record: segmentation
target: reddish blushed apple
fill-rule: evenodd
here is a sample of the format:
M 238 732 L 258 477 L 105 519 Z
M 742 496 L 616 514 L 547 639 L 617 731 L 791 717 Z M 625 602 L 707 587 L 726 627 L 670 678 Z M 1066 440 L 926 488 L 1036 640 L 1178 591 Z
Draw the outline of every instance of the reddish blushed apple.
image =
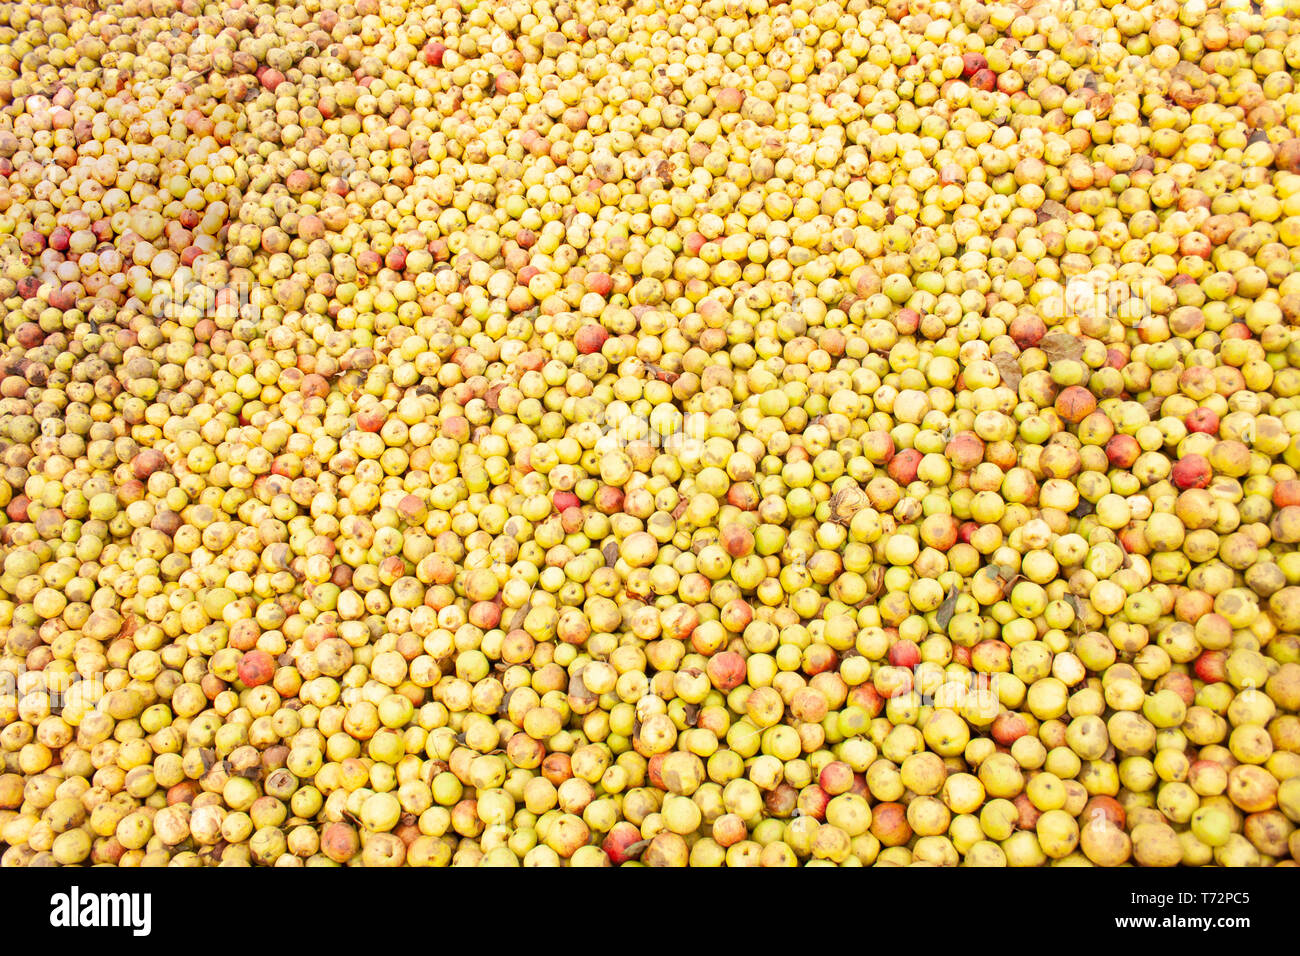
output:
M 848 705 L 860 708 L 873 718 L 879 715 L 883 709 L 885 701 L 881 694 L 873 685 L 868 683 L 857 686 L 850 690 L 847 700 Z
M 248 687 L 257 687 L 270 681 L 274 675 L 276 666 L 274 658 L 268 653 L 259 649 L 253 649 L 244 654 L 238 666 L 238 674 L 240 681 Z
M 571 491 L 555 491 L 552 496 L 552 501 L 556 511 L 562 514 L 568 509 L 580 507 L 581 502 L 577 494 Z
M 593 323 L 581 327 L 575 335 L 575 344 L 580 354 L 591 354 L 599 351 L 609 337 L 609 333 L 603 326 Z
M 1174 465 L 1172 469 L 1172 480 L 1177 487 L 1183 490 L 1195 488 L 1204 488 L 1209 485 L 1212 475 L 1211 467 L 1208 461 L 1204 456 L 1194 453 L 1189 453 L 1181 458 Z
M 963 77 L 968 78 L 972 77 L 989 66 L 986 57 L 982 54 L 973 51 L 963 54 L 962 59 L 963 63 L 962 70 Z
M 705 668 L 706 673 L 715 689 L 727 694 L 744 682 L 747 674 L 746 660 L 734 651 L 724 651 L 709 658 Z
M 426 64 L 436 67 L 440 67 L 443 61 L 443 57 L 447 47 L 443 43 L 436 41 L 431 41 L 424 47 L 423 54 Z
M 1202 652 L 1195 661 L 1194 668 L 1197 677 L 1207 684 L 1222 682 L 1227 679 L 1226 668 L 1226 662 L 1227 656 L 1225 652 L 1216 650 L 1208 650 Z
M 1104 447 L 1107 458 L 1114 467 L 1122 469 L 1130 469 L 1141 453 L 1141 447 L 1134 436 L 1126 434 L 1116 434 L 1109 439 Z
M 1275 506 L 1279 508 L 1300 505 L 1300 480 L 1292 479 L 1285 479 L 1280 481 L 1274 486 L 1272 498 Z
M 991 729 L 991 735 L 996 742 L 1004 746 L 1009 746 L 1021 737 L 1029 732 L 1029 726 L 1022 715 L 1009 711 L 1003 711 L 994 719 Z
M 818 776 L 818 785 L 827 793 L 833 796 L 847 792 L 852 788 L 854 775 L 852 769 L 846 762 L 834 760 L 827 763 Z
M 923 455 L 918 449 L 905 449 L 893 456 L 887 467 L 888 474 L 896 482 L 901 485 L 906 485 L 916 480 L 918 468 Z
M 921 661 L 919 648 L 916 643 L 910 640 L 901 640 L 889 647 L 888 658 L 891 664 L 897 667 L 915 669 Z
M 907 820 L 905 807 L 901 803 L 893 802 L 878 803 L 873 809 L 870 831 L 883 846 L 890 847 L 903 845 L 911 839 L 913 831 Z
M 1204 407 L 1200 407 L 1189 413 L 1185 418 L 1184 422 L 1189 432 L 1216 434 L 1219 428 L 1219 416 L 1211 409 Z
M 633 858 L 633 854 L 628 849 L 642 840 L 640 830 L 633 824 L 625 820 L 619 820 L 610 830 L 601 844 L 601 847 L 614 865 L 620 865 Z

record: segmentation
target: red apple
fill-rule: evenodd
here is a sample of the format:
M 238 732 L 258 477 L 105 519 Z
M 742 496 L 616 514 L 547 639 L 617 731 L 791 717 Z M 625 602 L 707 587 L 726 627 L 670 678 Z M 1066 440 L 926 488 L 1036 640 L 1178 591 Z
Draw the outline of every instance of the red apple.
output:
M 585 516 L 580 507 L 575 506 L 564 509 L 561 513 L 561 525 L 566 534 L 571 534 L 575 533 L 581 529 L 585 520 Z
M 722 529 L 720 537 L 723 548 L 734 558 L 744 557 L 752 552 L 754 545 L 754 537 L 747 527 L 740 525 L 732 524 Z
M 853 770 L 848 764 L 838 760 L 832 760 L 825 765 L 818 777 L 818 785 L 827 793 L 833 796 L 847 792 L 852 788 L 854 777 Z
M 601 325 L 592 323 L 585 325 L 579 329 L 575 336 L 575 344 L 579 352 L 583 354 L 590 354 L 600 351 L 609 336 L 608 331 Z
M 1105 445 L 1105 451 L 1108 459 L 1113 466 L 1120 469 L 1130 468 L 1141 454 L 1141 447 L 1134 436 L 1120 433 L 1112 436 Z
M 376 404 L 356 413 L 357 425 L 362 431 L 371 432 L 378 432 L 382 427 L 387 419 L 387 410 L 381 405 Z
M 1292 479 L 1285 479 L 1277 482 L 1273 490 L 1273 502 L 1276 507 L 1281 508 L 1291 506 L 1300 505 L 1300 480 Z
M 972 77 L 989 66 L 986 57 L 982 54 L 971 51 L 962 55 L 963 66 L 962 73 L 963 77 L 968 78 Z
M 1042 319 L 1035 315 L 1018 315 L 1010 324 L 1008 333 L 1022 350 L 1036 345 L 1046 335 L 1046 326 Z
M 253 649 L 244 654 L 238 666 L 238 677 L 248 687 L 255 687 L 267 683 L 274 676 L 276 665 L 274 658 L 268 653 L 259 649 Z
M 331 860 L 337 863 L 345 863 L 360 851 L 360 842 L 356 829 L 350 824 L 342 822 L 329 823 L 322 831 L 320 838 L 320 848 L 322 853 Z
M 847 705 L 860 708 L 873 718 L 879 715 L 883 709 L 885 700 L 872 684 L 863 684 L 855 687 L 849 692 L 847 699 Z
M 806 787 L 798 793 L 796 801 L 796 809 L 804 816 L 809 816 L 819 821 L 824 821 L 827 807 L 831 796 L 821 786 L 814 784 Z
M 918 645 L 910 640 L 901 640 L 889 647 L 888 658 L 891 664 L 898 667 L 913 669 L 919 665 L 921 659 Z
M 906 485 L 916 480 L 917 472 L 923 454 L 918 449 L 906 449 L 893 456 L 887 467 L 888 473 L 893 480 L 901 485 Z
M 637 826 L 626 820 L 619 820 L 610 830 L 601 846 L 613 865 L 620 865 L 632 858 L 632 854 L 628 852 L 629 847 L 641 841 L 641 834 Z
M 732 651 L 723 651 L 710 658 L 705 667 L 706 673 L 714 687 L 724 693 L 728 693 L 746 680 L 747 668 L 745 660 L 739 653 Z
M 153 474 L 166 466 L 166 459 L 162 452 L 155 449 L 143 449 L 132 459 L 131 466 L 133 475 L 141 481 L 145 480 Z
M 1185 418 L 1185 425 L 1190 432 L 1197 432 L 1211 434 L 1217 433 L 1219 426 L 1219 416 L 1211 408 L 1199 407 L 1188 414 Z
M 502 614 L 502 607 L 494 601 L 479 601 L 471 605 L 467 617 L 469 623 L 477 627 L 487 630 L 494 628 L 499 624 Z
M 914 335 L 919 327 L 921 316 L 916 310 L 909 308 L 902 308 L 894 316 L 894 326 L 901 335 Z
M 829 671 L 837 667 L 839 662 L 838 653 L 828 645 L 822 644 L 812 644 L 805 650 L 803 670 L 809 677 Z
M 613 281 L 611 276 L 603 272 L 588 272 L 584 278 L 584 286 L 589 292 L 593 292 L 599 295 L 607 297 L 611 293 L 613 286 Z
M 719 615 L 719 621 L 730 632 L 739 634 L 743 632 L 753 620 L 753 608 L 742 598 L 734 598 L 724 605 Z
M 594 497 L 593 502 L 598 511 L 604 514 L 611 515 L 622 510 L 625 497 L 624 492 L 619 488 L 608 485 L 600 485 Z
M 1227 656 L 1225 652 L 1216 650 L 1208 650 L 1202 652 L 1195 661 L 1194 668 L 1198 677 L 1205 683 L 1217 683 L 1226 680 L 1226 662 Z
M 1194 453 L 1189 453 L 1177 461 L 1172 468 L 1172 479 L 1177 487 L 1184 490 L 1192 488 L 1204 488 L 1209 485 L 1212 475 L 1212 471 L 1208 461 L 1204 456 Z
M 431 41 L 424 46 L 423 54 L 426 64 L 437 67 L 441 67 L 446 47 L 443 43 L 436 41 Z
M 984 460 L 985 444 L 973 431 L 963 431 L 955 435 L 945 448 L 945 455 L 949 460 L 956 471 L 969 471 Z
M 1213 245 L 1209 238 L 1200 232 L 1194 231 L 1184 236 L 1180 243 L 1180 252 L 1186 256 L 1194 256 L 1205 259 L 1209 258 L 1213 250 Z
M 1021 737 L 1029 732 L 1028 724 L 1021 715 L 1010 711 L 1004 711 L 994 719 L 991 729 L 991 735 L 996 742 L 1004 746 L 1009 746 Z
M 26 522 L 28 519 L 28 507 L 30 504 L 30 499 L 25 494 L 21 494 L 14 497 L 6 506 L 6 512 L 10 520 L 17 522 Z
M 873 810 L 870 831 L 883 846 L 890 847 L 903 845 L 911 839 L 913 831 L 907 821 L 905 808 L 901 803 L 887 802 L 878 804 Z

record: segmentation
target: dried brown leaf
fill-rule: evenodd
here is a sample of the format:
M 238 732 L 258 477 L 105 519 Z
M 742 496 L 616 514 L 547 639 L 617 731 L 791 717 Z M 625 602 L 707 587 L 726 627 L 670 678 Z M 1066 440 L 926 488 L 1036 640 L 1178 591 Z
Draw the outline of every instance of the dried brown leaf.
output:
M 1051 362 L 1067 360 L 1078 360 L 1083 355 L 1084 343 L 1080 337 L 1061 332 L 1056 332 L 1045 335 L 1037 346 L 1044 351 Z
M 999 564 L 993 564 L 992 568 L 1001 580 L 1005 581 L 1016 575 L 1017 571 L 1009 565 Z
M 623 851 L 626 859 L 638 859 L 649 845 L 650 840 L 641 840 L 628 845 Z
M 991 361 L 998 369 L 1003 382 L 1009 388 L 1016 389 L 1023 377 L 1023 373 L 1016 358 L 1007 352 L 998 352 L 993 355 Z
M 1073 609 L 1074 615 L 1073 628 L 1076 636 L 1081 636 L 1083 629 L 1083 607 L 1081 602 L 1077 596 L 1071 592 L 1067 591 L 1063 599 Z
M 943 601 L 937 610 L 936 617 L 938 623 L 941 628 L 946 629 L 955 614 L 955 608 L 959 594 L 959 590 L 954 586 L 948 592 Z

